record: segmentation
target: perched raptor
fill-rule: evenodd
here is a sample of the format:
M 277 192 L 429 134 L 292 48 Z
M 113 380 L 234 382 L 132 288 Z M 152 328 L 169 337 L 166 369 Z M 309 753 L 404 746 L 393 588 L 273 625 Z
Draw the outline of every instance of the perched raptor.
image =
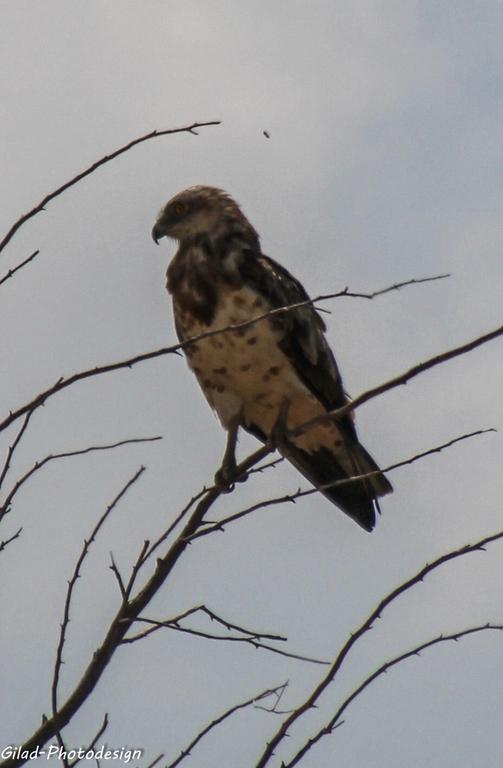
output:
M 207 337 L 185 347 L 187 359 L 209 403 L 228 432 L 228 442 L 222 470 L 224 479 L 232 477 L 237 431 L 242 427 L 264 442 L 276 434 L 278 425 L 282 420 L 284 440 L 278 442 L 278 450 L 322 493 L 369 532 L 374 526 L 379 497 L 392 491 L 391 486 L 382 473 L 368 478 L 327 487 L 332 482 L 380 470 L 358 439 L 351 416 L 320 422 L 303 433 L 288 437 L 289 432 L 305 422 L 343 405 L 348 401 L 334 357 L 324 336 L 325 325 L 311 304 L 291 311 L 279 313 L 243 327 Z M 300 283 L 284 268 L 261 252 L 258 234 L 230 196 L 220 189 L 206 186 L 195 186 L 181 192 L 171 199 L 161 211 L 151 233 L 155 241 L 165 236 L 178 240 L 178 249 L 167 270 L 167 288 L 173 299 L 174 317 L 179 340 L 185 341 L 206 332 L 246 322 L 273 309 L 308 300 L 308 295 Z

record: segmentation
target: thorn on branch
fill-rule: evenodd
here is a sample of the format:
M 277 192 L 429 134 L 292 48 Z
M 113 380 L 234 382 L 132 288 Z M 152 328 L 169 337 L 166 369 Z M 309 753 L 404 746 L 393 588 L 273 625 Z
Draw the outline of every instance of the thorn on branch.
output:
M 0 280 L 0 286 L 4 283 L 25 266 L 31 262 L 39 253 L 38 249 L 23 261 L 13 268 L 8 270 L 8 271 Z

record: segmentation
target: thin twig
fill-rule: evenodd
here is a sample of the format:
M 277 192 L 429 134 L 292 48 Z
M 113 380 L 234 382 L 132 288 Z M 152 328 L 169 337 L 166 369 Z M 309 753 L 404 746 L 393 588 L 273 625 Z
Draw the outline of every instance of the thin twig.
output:
M 204 487 L 190 499 L 171 524 L 151 546 L 144 554 L 143 560 L 140 563 L 139 568 L 143 565 L 159 547 L 169 536 L 189 511 L 195 502 L 197 502 L 210 488 Z M 265 471 L 266 469 L 274 467 L 283 461 L 283 456 L 260 466 L 253 466 L 248 470 L 247 474 L 259 473 Z
M 211 620 L 221 625 L 229 631 L 236 631 L 241 633 L 254 640 L 260 640 L 265 639 L 286 642 L 287 638 L 280 635 L 250 630 L 228 621 L 219 616 L 204 605 L 195 606 L 175 616 L 163 621 L 152 620 L 145 617 L 138 617 L 135 622 L 145 623 L 151 625 L 151 628 L 145 632 L 129 638 L 125 638 L 123 642 L 133 642 L 150 634 L 157 629 L 165 627 L 176 629 L 180 627 L 180 622 L 187 618 L 199 613 L 206 615 Z M 218 639 L 214 635 L 212 639 Z
M 23 261 L 13 268 L 8 270 L 8 271 L 0 280 L 0 286 L 4 283 L 9 279 L 17 272 L 29 263 L 40 253 L 38 249 Z
M 127 601 L 131 593 L 139 571 L 143 564 L 145 559 L 145 557 L 150 545 L 150 540 L 144 540 L 138 556 L 133 566 L 130 577 L 127 584 L 125 588 L 124 600 Z
M 188 126 L 180 128 L 170 129 L 157 131 L 157 129 L 131 141 L 108 155 L 106 155 L 47 195 L 36 205 L 30 210 L 24 214 L 13 224 L 0 243 L 0 253 L 20 228 L 23 225 L 31 218 L 45 209 L 48 203 L 92 173 L 105 164 L 113 160 L 133 147 L 141 143 L 159 137 L 179 133 L 189 133 L 197 135 L 196 129 L 209 126 L 219 125 L 221 121 L 209 121 L 200 123 L 196 122 Z
M 159 436 L 154 437 L 140 438 L 135 438 L 124 440 L 111 444 L 92 446 L 82 449 L 67 451 L 55 454 L 50 454 L 43 459 L 37 462 L 16 482 L 4 501 L 0 508 L 0 521 L 5 514 L 12 503 L 14 497 L 27 480 L 44 466 L 52 461 L 63 458 L 79 456 L 93 452 L 111 450 L 126 445 L 139 443 L 159 441 L 163 438 Z
M 21 526 L 13 535 L 8 538 L 4 540 L 0 541 L 0 552 L 1 552 L 13 541 L 17 539 L 21 534 L 23 529 Z
M 169 622 L 161 622 L 153 620 L 138 618 L 136 621 L 144 622 L 152 625 L 148 630 L 133 636 L 124 638 L 121 642 L 123 644 L 131 644 L 147 637 L 162 628 L 166 628 L 179 632 L 210 640 L 240 643 L 250 645 L 256 649 L 263 649 L 285 657 L 320 665 L 328 666 L 331 662 L 287 651 L 258 641 L 250 637 L 238 637 L 230 635 L 218 635 L 182 626 Z
M 275 467 L 284 461 L 284 457 L 281 456 L 268 462 L 262 465 L 253 468 L 247 473 L 250 475 L 254 473 L 261 473 L 266 470 L 270 468 L 274 468 Z
M 164 757 L 165 756 L 164 753 L 162 753 L 159 755 L 145 767 L 148 768 L 154 768 L 154 766 L 158 764 Z
M 74 569 L 72 576 L 68 583 L 63 615 L 63 620 L 60 627 L 60 635 L 56 655 L 51 692 L 52 713 L 57 725 L 57 717 L 58 703 L 57 698 L 60 673 L 63 662 L 62 656 L 66 638 L 66 633 L 70 619 L 70 609 L 74 588 L 80 575 L 80 570 L 92 544 L 101 528 L 113 510 L 130 488 L 134 485 L 146 469 L 142 466 L 130 479 L 122 488 L 100 517 L 91 533 L 90 538 L 84 541 L 83 547 Z M 61 729 L 58 727 L 57 732 Z
M 350 291 L 348 287 L 336 294 L 319 295 L 314 301 L 316 302 L 338 297 L 344 297 L 344 296 L 357 298 L 372 299 L 402 288 L 408 286 L 420 284 L 428 282 L 441 280 L 451 277 L 451 273 L 446 273 L 434 276 L 422 278 L 415 278 L 400 282 L 370 293 L 356 292 Z
M 67 751 L 68 753 L 67 747 L 61 733 L 58 730 L 55 735 L 58 746 L 60 751 L 59 756 L 63 768 L 70 768 L 70 764 L 67 757 Z
M 203 521 L 204 528 L 202 527 L 192 535 L 191 540 L 192 541 L 218 531 L 223 532 L 228 524 L 236 521 L 260 509 L 264 509 L 270 506 L 279 505 L 285 503 L 296 503 L 296 500 L 302 496 L 318 492 L 317 487 L 304 490 L 298 489 L 296 492 L 265 500 L 252 505 L 243 510 L 233 514 L 213 523 L 209 523 Z
M 260 705 L 256 703 L 254 705 L 255 708 L 271 713 L 278 714 L 287 714 L 278 709 L 278 707 L 290 681 L 286 681 L 281 687 L 280 685 L 277 692 L 275 695 L 275 701 L 273 707 L 267 707 L 264 705 Z
M 0 475 L 0 488 L 1 488 L 10 467 L 13 455 L 22 438 L 24 433 L 26 430 L 31 417 L 34 411 L 28 411 L 23 422 L 21 427 L 13 443 L 9 448 L 4 466 Z
M 448 635 L 441 635 L 397 656 L 382 665 L 364 680 L 343 702 L 325 726 L 317 732 L 315 736 L 307 740 L 303 746 L 288 763 L 282 763 L 282 768 L 292 768 L 297 765 L 307 752 L 323 737 L 330 734 L 342 724 L 340 718 L 349 705 L 370 685 L 379 677 L 383 675 L 391 668 L 414 656 L 419 656 L 423 650 L 444 642 L 457 641 L 467 636 L 489 630 L 503 631 L 503 625 L 488 623 L 481 625 L 462 630 Z
M 165 582 L 189 543 L 190 537 L 197 528 L 207 512 L 222 493 L 221 489 L 215 487 L 208 490 L 202 497 L 193 511 L 180 534 L 163 557 L 158 559 L 154 572 L 147 582 L 137 594 L 120 607 L 111 623 L 101 644 L 95 651 L 81 677 L 66 700 L 52 716 L 43 720 L 41 724 L 22 745 L 21 752 L 30 751 L 36 747 L 45 745 L 57 732 L 62 730 L 89 697 L 135 619 L 147 606 Z M 238 465 L 237 471 L 242 475 L 270 452 L 270 448 L 264 447 L 256 451 Z M 17 754 L 6 759 L 0 764 L 1 768 L 16 768 L 25 762 L 24 758 Z
M 109 569 L 113 572 L 118 584 L 122 599 L 126 599 L 126 589 L 122 577 L 116 564 L 112 552 L 110 552 L 111 562 Z
M 224 619 L 206 606 L 204 604 L 190 608 L 167 621 L 171 624 L 177 624 L 184 619 L 197 613 L 201 613 L 205 615 L 213 621 L 230 631 L 234 630 L 242 633 L 255 639 L 266 639 L 278 641 L 287 641 L 286 637 L 280 635 L 257 631 L 247 629 L 241 626 Z M 138 620 L 142 620 L 140 617 Z
M 212 730 L 223 722 L 232 715 L 238 711 L 253 705 L 273 695 L 278 697 L 288 684 L 287 682 L 274 688 L 268 689 L 251 698 L 246 701 L 232 707 L 227 710 L 201 730 L 185 749 L 183 749 L 177 758 L 166 766 L 166 768 L 176 768 L 186 757 L 190 755 L 195 746 Z
M 204 487 L 189 500 L 166 530 L 162 533 L 160 537 L 149 546 L 144 553 L 138 567 L 140 568 L 151 556 L 167 539 L 173 531 L 187 514 L 195 503 L 199 501 L 210 489 Z
M 93 739 L 88 745 L 84 752 L 85 753 L 91 750 L 94 750 L 94 748 L 107 729 L 109 722 L 108 715 L 109 714 L 105 713 L 102 723 L 99 729 Z M 71 761 L 69 768 L 75 768 L 76 765 L 82 761 L 78 757 Z

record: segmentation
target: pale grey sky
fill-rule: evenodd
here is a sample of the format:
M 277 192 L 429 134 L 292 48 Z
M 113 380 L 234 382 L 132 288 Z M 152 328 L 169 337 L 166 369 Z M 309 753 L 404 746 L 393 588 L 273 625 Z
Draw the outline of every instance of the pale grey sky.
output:
M 299 277 L 313 295 L 343 288 L 371 291 L 408 278 L 451 272 L 450 280 L 405 289 L 370 302 L 344 298 L 328 304 L 327 330 L 349 391 L 355 395 L 430 356 L 501 324 L 503 267 L 503 7 L 499 2 L 281 1 L 52 0 L 0 2 L 1 232 L 61 182 L 142 132 L 219 119 L 223 125 L 144 143 L 66 193 L 22 229 L 1 256 L 0 276 L 38 247 L 39 258 L 0 288 L 2 402 L 5 415 L 63 375 L 166 345 L 176 339 L 163 277 L 174 246 L 152 243 L 149 232 L 158 210 L 172 194 L 196 182 L 222 186 L 237 199 L 260 234 L 264 250 Z M 125 570 L 144 540 L 160 532 L 191 495 L 212 478 L 224 448 L 224 435 L 181 357 L 169 357 L 76 385 L 36 412 L 12 468 L 11 481 L 48 453 L 143 435 L 163 434 L 163 442 L 61 461 L 45 468 L 20 492 L 0 538 L 23 526 L 23 536 L 0 555 L 2 606 L 0 736 L 1 745 L 25 739 L 49 710 L 49 687 L 66 585 L 82 543 L 105 507 L 140 463 L 148 470 L 108 522 L 85 564 L 70 625 L 62 692 L 69 691 L 101 638 L 119 598 L 108 566 L 110 549 Z M 385 593 L 439 554 L 503 527 L 502 439 L 499 432 L 462 444 L 391 475 L 396 493 L 383 501 L 383 514 L 373 535 L 367 535 L 320 497 L 260 512 L 191 548 L 147 614 L 161 619 L 201 602 L 238 624 L 287 635 L 291 650 L 329 659 Z M 345 725 L 305 757 L 304 768 L 380 766 L 463 768 L 501 764 L 502 638 L 490 633 L 426 652 L 380 679 L 345 713 Z M 92 697 L 66 732 L 70 746 L 85 745 L 106 710 L 110 715 L 107 744 L 145 747 L 147 762 L 162 751 L 171 760 L 201 727 L 228 707 L 288 678 L 284 708 L 296 707 L 323 672 L 320 668 L 230 644 L 210 643 L 183 635 L 162 633 L 118 653 Z M 384 466 L 473 429 L 502 426 L 502 342 L 494 342 L 366 405 L 356 414 L 361 440 Z M 394 606 L 349 658 L 347 669 L 302 726 L 296 727 L 273 765 L 277 766 L 329 717 L 343 696 L 386 659 L 440 633 L 503 617 L 501 544 L 447 567 Z M 252 767 L 280 720 L 252 709 L 237 715 L 196 749 L 186 764 L 195 768 Z M 283 466 L 254 479 L 217 506 L 222 514 L 306 484 L 293 470 Z M 3 435 L 3 453 L 16 434 Z M 248 438 L 240 443 L 243 452 L 256 444 Z

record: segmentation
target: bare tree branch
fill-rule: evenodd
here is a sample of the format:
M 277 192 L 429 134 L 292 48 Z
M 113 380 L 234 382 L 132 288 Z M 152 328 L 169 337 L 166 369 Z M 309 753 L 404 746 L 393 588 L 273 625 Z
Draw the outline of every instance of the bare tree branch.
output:
M 100 517 L 89 538 L 85 541 L 81 552 L 68 585 L 64 608 L 63 619 L 60 629 L 60 635 L 56 655 L 51 693 L 51 698 L 53 717 L 55 719 L 58 709 L 58 687 L 61 668 L 63 661 L 62 656 L 66 638 L 66 633 L 70 619 L 70 610 L 74 587 L 80 575 L 80 571 L 84 561 L 88 554 L 90 547 L 95 540 L 98 533 L 110 514 L 130 488 L 134 485 L 145 470 L 145 467 L 141 467 L 126 484 L 122 488 L 115 498 L 107 507 L 105 511 Z M 57 727 L 55 733 L 59 733 L 61 728 Z
M 33 411 L 28 411 L 26 415 L 22 425 L 14 441 L 9 448 L 4 466 L 0 475 L 0 488 L 1 488 L 10 467 L 13 455 L 23 436 L 27 428 L 29 422 L 32 415 Z
M 288 734 L 290 727 L 306 712 L 316 706 L 316 702 L 327 687 L 331 684 L 338 673 L 351 649 L 372 627 L 375 621 L 380 618 L 385 609 L 400 596 L 424 580 L 426 576 L 446 563 L 474 552 L 485 551 L 486 546 L 503 538 L 503 530 L 481 539 L 474 544 L 470 544 L 444 554 L 431 563 L 426 565 L 412 577 L 404 582 L 383 598 L 367 618 L 348 639 L 341 649 L 327 673 L 313 690 L 306 700 L 288 716 L 268 743 L 257 763 L 255 768 L 264 768 L 269 762 L 277 747 Z
M 441 280 L 451 277 L 451 273 L 445 273 L 434 276 L 422 278 L 415 278 L 400 282 L 370 293 L 358 293 L 350 291 L 347 287 L 342 291 L 336 294 L 321 295 L 312 302 L 314 303 L 332 298 L 348 296 L 357 298 L 372 299 L 407 286 L 416 285 L 428 282 Z
M 156 437 L 134 438 L 124 440 L 111 444 L 92 446 L 86 448 L 54 454 L 50 454 L 40 461 L 35 463 L 15 484 L 0 507 L 0 521 L 7 512 L 15 496 L 19 490 L 29 478 L 49 462 L 59 459 L 69 457 L 73 457 L 93 452 L 111 450 L 126 445 L 140 443 L 157 441 L 162 439 L 161 435 Z M 22 435 L 21 431 L 18 437 Z
M 210 488 L 204 486 L 199 492 L 190 499 L 171 524 L 151 546 L 145 550 L 142 562 L 140 562 L 139 567 L 142 567 L 151 556 L 166 540 L 192 507 L 194 503 L 198 501 Z M 267 469 L 275 466 L 283 461 L 283 456 L 261 466 L 255 466 L 251 463 L 247 473 L 250 475 L 254 473 L 261 473 Z
M 142 566 L 144 562 L 147 551 L 149 550 L 150 542 L 149 540 L 144 540 L 140 551 L 136 561 L 133 566 L 130 577 L 126 586 L 125 591 L 124 599 L 126 602 L 131 593 L 139 571 Z
M 22 745 L 22 749 L 30 751 L 38 745 L 42 746 L 66 725 L 90 695 L 117 649 L 135 621 L 141 614 L 164 583 L 189 544 L 194 533 L 198 530 L 205 515 L 222 493 L 222 489 L 214 487 L 209 489 L 203 494 L 190 514 L 182 530 L 163 556 L 158 558 L 154 571 L 144 586 L 132 597 L 126 603 L 122 602 L 101 644 L 95 651 L 80 679 L 66 700 Z M 313 702 L 330 681 L 354 643 L 367 629 L 387 604 L 409 587 L 420 580 L 435 567 L 448 560 L 482 548 L 487 544 L 503 537 L 503 531 L 460 550 L 443 556 L 433 564 L 425 567 L 413 579 L 400 587 L 383 600 L 362 627 L 348 642 L 327 675 L 313 693 Z M 262 446 L 238 465 L 236 477 L 243 475 L 271 452 L 272 446 Z M 2 768 L 13 768 L 23 763 L 23 759 L 16 755 L 3 761 Z M 285 737 L 282 732 L 272 740 L 276 743 Z M 285 721 L 285 733 L 289 723 Z M 293 713 L 289 718 L 297 719 Z M 273 751 L 275 745 L 271 742 Z
M 0 552 L 1 552 L 13 541 L 17 539 L 21 534 L 23 529 L 21 526 L 13 535 L 8 538 L 4 540 L 0 541 Z
M 23 225 L 30 219 L 45 209 L 46 205 L 54 199 L 89 175 L 95 172 L 98 168 L 111 161 L 140 143 L 159 137 L 179 133 L 189 133 L 197 135 L 197 129 L 203 127 L 219 125 L 221 121 L 208 121 L 200 123 L 197 122 L 185 127 L 157 131 L 157 129 L 133 140 L 108 155 L 106 155 L 47 195 L 36 205 L 30 210 L 24 214 L 13 224 L 0 243 L 0 252 L 4 249 L 19 229 Z
M 407 384 L 411 379 L 428 370 L 461 355 L 465 354 L 503 335 L 503 325 L 496 329 L 477 338 L 426 360 L 412 367 L 405 372 L 375 387 L 368 390 L 352 400 L 342 407 L 310 420 L 290 432 L 290 436 L 296 436 L 308 430 L 314 426 L 327 420 L 340 419 L 370 400 L 399 386 Z
M 63 767 L 64 768 L 70 768 L 70 764 L 67 757 L 67 752 L 68 752 L 66 744 L 60 732 L 58 731 L 55 736 L 56 738 L 57 744 L 60 750 L 59 758 Z
M 121 644 L 128 644 L 141 640 L 159 630 L 165 628 L 184 633 L 211 640 L 224 641 L 250 644 L 256 649 L 263 649 L 290 658 L 316 664 L 325 665 L 329 665 L 330 662 L 291 652 L 268 645 L 259 640 L 268 637 L 274 640 L 281 641 L 287 641 L 285 637 L 255 633 L 248 633 L 247 630 L 235 628 L 239 631 L 248 635 L 244 637 L 237 637 L 233 635 L 219 635 L 179 625 L 180 618 L 163 621 L 154 620 L 142 617 L 137 617 L 136 622 L 146 623 L 150 625 L 149 629 L 136 635 L 124 638 Z M 185 613 L 185 616 L 198 609 L 196 608 Z
M 146 547 L 138 567 L 142 567 L 143 565 L 151 556 L 167 539 L 173 531 L 190 510 L 194 504 L 198 501 L 211 489 L 204 487 L 200 491 L 191 498 L 169 526 L 151 546 Z
M 398 468 L 412 464 L 419 460 L 448 448 L 459 442 L 473 437 L 497 431 L 493 428 L 479 430 L 456 437 L 447 442 L 424 451 L 406 459 L 391 464 L 377 471 L 356 475 L 329 483 L 306 489 L 299 489 L 293 493 L 267 499 L 256 503 L 245 509 L 214 522 L 203 521 L 204 528 L 194 533 L 192 540 L 205 536 L 216 531 L 223 531 L 226 525 L 242 518 L 260 509 L 289 502 L 294 503 L 299 499 L 327 489 L 360 481 L 384 473 L 388 473 Z
M 13 268 L 8 270 L 8 271 L 0 280 L 0 286 L 4 283 L 9 279 L 16 273 L 25 266 L 33 260 L 39 253 L 38 249 L 23 261 Z
M 254 473 L 261 473 L 266 470 L 270 468 L 274 468 L 275 467 L 284 461 L 284 457 L 281 456 L 266 463 L 262 465 L 255 467 L 251 468 L 248 473 L 250 475 Z
M 110 569 L 114 574 L 118 583 L 122 599 L 126 599 L 126 589 L 122 577 L 116 564 L 112 552 L 110 553 L 111 561 Z
M 173 762 L 169 763 L 165 768 L 176 768 L 186 757 L 190 755 L 195 746 L 212 730 L 223 722 L 232 715 L 238 711 L 253 705 L 273 695 L 279 697 L 288 684 L 288 681 L 277 687 L 265 690 L 254 697 L 246 701 L 234 706 L 227 710 L 201 730 L 198 734 Z
M 154 573 L 140 591 L 126 603 L 122 603 L 107 632 L 102 644 L 96 649 L 82 676 L 66 700 L 52 716 L 43 720 L 42 725 L 23 743 L 21 751 L 34 749 L 37 745 L 42 746 L 66 725 L 80 708 L 94 689 L 115 652 L 135 620 L 162 586 L 188 545 L 191 536 L 208 510 L 223 492 L 217 488 L 211 488 L 202 496 L 178 538 L 173 543 L 164 556 L 158 559 Z M 244 474 L 271 450 L 264 446 L 252 454 L 237 467 L 240 474 Z M 1 762 L 2 768 L 13 768 L 22 764 L 26 761 L 17 754 Z M 67 624 L 64 620 L 62 630 L 63 641 L 58 647 L 58 672 L 55 678 L 56 688 L 61 662 L 61 654 Z
M 281 641 L 286 641 L 288 638 L 278 635 L 254 631 L 243 628 L 224 619 L 219 616 L 204 605 L 201 605 L 192 607 L 172 618 L 161 621 L 152 620 L 144 617 L 139 617 L 134 621 L 153 625 L 151 629 L 145 634 L 150 634 L 153 629 L 165 627 L 178 628 L 181 621 L 198 613 L 202 613 L 225 628 L 230 631 L 234 630 L 254 639 L 267 639 Z M 122 642 L 131 642 L 139 638 L 136 636 L 125 638 Z
M 164 758 L 164 753 L 162 753 L 159 755 L 152 761 L 145 767 L 147 768 L 152 768 Z
M 319 297 L 272 310 L 244 322 L 229 325 L 223 328 L 207 331 L 183 342 L 142 354 L 117 362 L 95 367 L 72 375 L 66 378 L 62 377 L 54 384 L 37 395 L 28 403 L 12 411 L 0 423 L 0 432 L 4 430 L 29 410 L 33 410 L 41 406 L 51 397 L 70 386 L 85 379 L 132 367 L 142 362 L 169 354 L 177 354 L 182 350 L 204 339 L 225 333 L 241 330 L 278 314 L 296 310 L 305 306 L 329 297 L 334 298 L 338 296 L 363 296 L 367 298 L 372 298 L 372 294 L 352 294 L 345 288 L 340 292 Z M 501 327 L 463 346 L 444 354 L 450 359 L 503 334 L 503 325 Z M 401 286 L 438 279 L 443 275 L 431 278 L 415 279 L 377 291 L 376 296 Z M 338 418 L 358 406 L 352 401 L 343 413 L 333 413 L 333 418 Z M 429 360 L 422 364 L 424 370 L 444 360 L 433 363 Z M 380 387 L 390 388 L 406 382 L 400 381 L 390 387 L 388 381 Z M 381 393 L 369 394 L 370 390 L 364 394 L 369 399 Z M 408 379 L 413 377 L 416 373 L 407 372 Z
M 487 623 L 488 624 L 468 628 L 451 634 L 439 636 L 403 653 L 382 665 L 373 673 L 366 678 L 342 703 L 334 715 L 323 728 L 318 731 L 314 737 L 310 738 L 288 763 L 282 763 L 282 768 L 292 768 L 297 765 L 307 752 L 323 737 L 330 734 L 342 723 L 340 719 L 347 708 L 367 687 L 393 667 L 412 657 L 417 656 L 424 650 L 441 643 L 456 641 L 473 634 L 490 630 L 503 631 L 503 625 Z
M 250 630 L 233 623 L 221 617 L 203 604 L 189 609 L 168 621 L 172 624 L 177 624 L 182 620 L 197 613 L 204 613 L 212 622 L 214 621 L 230 631 L 234 630 L 242 633 L 255 639 L 266 639 L 286 642 L 287 638 L 276 634 Z
M 102 723 L 96 734 L 92 740 L 85 749 L 84 753 L 94 749 L 99 740 L 103 735 L 107 729 L 109 722 L 108 715 L 109 714 L 105 713 Z M 76 757 L 69 765 L 69 768 L 75 768 L 75 766 L 81 762 L 81 758 Z
M 132 643 L 145 638 L 150 635 L 158 629 L 165 628 L 210 640 L 234 642 L 252 645 L 256 649 L 263 649 L 285 657 L 320 665 L 330 666 L 330 661 L 322 660 L 291 652 L 262 643 L 247 637 L 238 637 L 226 635 L 218 635 L 186 627 L 174 625 L 168 622 L 160 622 L 143 619 L 152 625 L 149 630 L 132 637 L 123 639 L 122 644 Z

